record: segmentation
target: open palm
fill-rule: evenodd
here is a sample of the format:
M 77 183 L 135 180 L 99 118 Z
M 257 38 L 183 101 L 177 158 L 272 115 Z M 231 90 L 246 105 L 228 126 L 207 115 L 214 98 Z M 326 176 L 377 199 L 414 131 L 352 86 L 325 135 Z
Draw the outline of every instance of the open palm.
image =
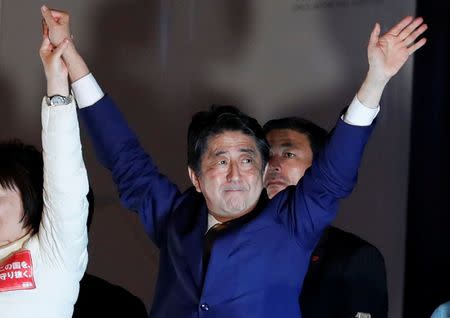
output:
M 379 78 L 384 79 L 388 79 L 397 73 L 407 60 L 409 56 L 426 43 L 426 39 L 423 38 L 416 42 L 414 41 L 427 29 L 427 25 L 423 23 L 423 19 L 419 17 L 415 19 L 411 17 L 406 17 L 381 37 L 380 36 L 380 24 L 376 24 L 371 34 L 368 47 L 368 54 L 369 64 L 372 69 L 377 71 Z

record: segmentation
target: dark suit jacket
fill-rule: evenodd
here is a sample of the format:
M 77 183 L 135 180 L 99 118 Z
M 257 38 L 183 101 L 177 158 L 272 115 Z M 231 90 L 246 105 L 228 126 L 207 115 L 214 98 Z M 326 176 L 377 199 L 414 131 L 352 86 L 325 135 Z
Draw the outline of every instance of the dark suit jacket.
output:
M 329 142 L 297 186 L 290 187 L 269 201 L 263 194 L 249 221 L 236 223 L 215 241 L 204 281 L 202 279 L 202 258 L 204 233 L 206 232 L 208 211 L 204 197 L 192 188 L 183 193 L 163 175 L 159 172 L 150 157 L 146 154 L 109 97 L 105 96 L 94 105 L 80 110 L 80 114 L 88 130 L 100 161 L 111 171 L 119 192 L 122 204 L 127 208 L 138 212 L 148 235 L 160 249 L 160 267 L 155 296 L 150 317 L 205 317 L 224 318 L 237 317 L 254 318 L 293 317 L 298 318 L 300 314 L 298 299 L 311 254 L 324 229 L 334 218 L 338 208 L 338 200 L 348 195 L 354 187 L 363 150 L 373 127 L 350 126 L 340 119 Z
M 386 318 L 388 311 L 388 299 L 384 258 L 377 248 L 355 235 L 330 226 L 325 231 L 317 247 L 312 254 L 309 270 L 306 275 L 300 300 L 303 318 L 340 318 L 355 317 L 358 312 L 371 314 L 371 318 Z
M 80 282 L 80 290 L 78 298 L 74 308 L 73 318 L 80 318 L 103 317 L 117 317 L 146 318 L 148 315 L 145 306 L 141 300 L 120 286 L 112 284 L 107 281 L 95 276 L 86 273 Z

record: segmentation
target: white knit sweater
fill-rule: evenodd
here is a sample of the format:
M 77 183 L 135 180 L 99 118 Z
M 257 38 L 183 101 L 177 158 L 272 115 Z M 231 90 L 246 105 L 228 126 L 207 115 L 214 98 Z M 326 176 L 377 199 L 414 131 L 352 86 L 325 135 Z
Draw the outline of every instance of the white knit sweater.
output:
M 29 251 L 31 255 L 35 288 L 0 292 L 0 318 L 24 318 L 28 317 L 39 318 L 53 318 L 72 317 L 73 307 L 78 295 L 79 287 L 79 282 L 86 268 L 87 262 L 87 238 L 86 221 L 88 213 L 88 203 L 86 197 L 88 190 L 88 183 L 86 170 L 83 161 L 75 103 L 65 106 L 48 107 L 43 99 L 42 104 L 42 138 L 44 165 L 44 208 L 39 233 L 30 237 L 29 235 L 0 249 L 0 265 L 8 259 L 16 252 L 20 250 Z M 5 277 L 7 269 L 0 266 L 0 281 L 13 277 Z M 11 264 L 8 267 L 11 273 Z

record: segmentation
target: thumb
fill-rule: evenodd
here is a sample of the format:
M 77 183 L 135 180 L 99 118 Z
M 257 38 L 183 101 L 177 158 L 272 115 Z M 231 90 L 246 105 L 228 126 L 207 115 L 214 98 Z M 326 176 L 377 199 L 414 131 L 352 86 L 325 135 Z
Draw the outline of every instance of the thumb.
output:
M 49 28 L 47 24 L 43 18 L 42 21 L 42 34 L 45 36 L 49 36 Z
M 43 40 L 40 48 L 40 52 L 43 52 L 49 50 L 50 45 L 51 46 L 49 38 L 47 36 L 43 36 Z
M 68 45 L 69 42 L 67 38 L 57 46 L 53 53 L 55 57 L 61 57 L 65 50 L 67 49 Z
M 41 8 L 41 11 L 43 19 L 44 19 L 46 24 L 50 27 L 54 25 L 55 23 L 55 21 L 50 11 L 47 6 L 43 5 Z
M 369 41 L 369 47 L 375 47 L 379 39 L 380 31 L 380 27 L 379 23 L 376 23 L 371 33 Z
M 43 35 L 43 40 L 41 45 L 39 49 L 39 54 L 42 60 L 51 53 L 53 47 L 52 46 L 48 37 L 44 36 Z

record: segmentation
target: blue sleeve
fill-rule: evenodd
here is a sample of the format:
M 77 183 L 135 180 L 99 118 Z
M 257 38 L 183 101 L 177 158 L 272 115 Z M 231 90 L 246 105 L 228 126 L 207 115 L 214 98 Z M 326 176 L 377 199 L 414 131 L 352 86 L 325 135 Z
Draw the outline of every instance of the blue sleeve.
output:
M 95 149 L 97 157 L 103 166 L 110 170 L 114 181 L 118 189 L 122 205 L 126 208 L 138 212 L 147 233 L 159 248 L 165 232 L 167 220 L 177 203 L 180 194 L 178 188 L 163 175 L 159 173 L 151 158 L 142 148 L 135 134 L 131 131 L 122 115 L 117 108 L 111 98 L 105 96 L 92 106 L 80 109 L 78 114 L 84 123 Z
M 368 126 L 355 126 L 347 124 L 343 121 L 339 120 L 322 152 L 315 157 L 311 168 L 307 170 L 304 176 L 295 187 L 289 187 L 274 198 L 279 219 L 295 237 L 300 245 L 307 249 L 312 250 L 320 238 L 324 228 L 331 223 L 337 213 L 339 200 L 349 195 L 355 186 L 357 179 L 358 170 L 364 149 L 374 125 Z
M 431 317 L 432 318 L 445 318 L 449 317 L 450 313 L 450 301 L 439 306 L 433 313 Z

